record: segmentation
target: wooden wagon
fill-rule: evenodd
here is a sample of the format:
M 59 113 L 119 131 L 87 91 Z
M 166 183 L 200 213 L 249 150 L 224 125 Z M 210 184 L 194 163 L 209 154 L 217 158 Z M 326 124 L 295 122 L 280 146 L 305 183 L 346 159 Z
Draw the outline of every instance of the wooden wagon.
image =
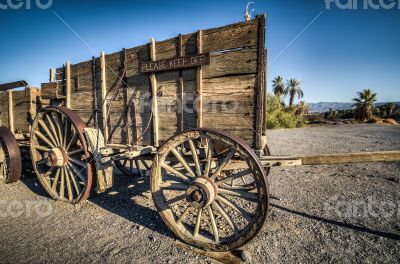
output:
M 103 192 L 113 186 L 113 165 L 127 175 L 141 177 L 150 174 L 151 192 L 157 209 L 168 227 L 183 241 L 205 250 L 226 251 L 243 246 L 261 229 L 268 212 L 269 196 L 267 178 L 270 166 L 333 163 L 341 161 L 336 157 L 270 157 L 266 143 L 266 76 L 265 15 L 259 15 L 256 19 L 219 28 L 204 30 L 158 42 L 152 39 L 149 44 L 106 55 L 102 53 L 88 61 L 72 65 L 68 62 L 60 68 L 50 70 L 50 82 L 42 84 L 41 89 L 29 88 L 22 91 L 12 91 L 8 89 L 27 84 L 22 82 L 1 86 L 1 122 L 4 127 L 0 129 L 2 175 L 7 183 L 18 180 L 21 173 L 21 164 L 18 146 L 29 144 L 33 169 L 47 193 L 54 199 L 76 204 L 87 198 L 92 190 Z M 399 160 L 399 154 L 380 154 L 380 160 Z M 358 160 L 366 161 L 366 156 Z

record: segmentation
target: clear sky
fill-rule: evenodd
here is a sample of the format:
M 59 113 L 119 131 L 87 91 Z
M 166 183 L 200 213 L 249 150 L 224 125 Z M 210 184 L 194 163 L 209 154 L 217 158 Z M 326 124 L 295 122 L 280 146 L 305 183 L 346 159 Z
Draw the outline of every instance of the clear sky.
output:
M 358 0 L 358 10 L 345 10 L 338 8 L 333 0 L 330 9 L 326 9 L 325 0 L 253 0 L 254 13 L 267 13 L 267 42 L 269 66 L 269 88 L 271 84 L 270 80 L 278 74 L 288 78 L 297 78 L 301 80 L 306 102 L 348 102 L 362 89 L 369 88 L 378 93 L 378 101 L 400 101 L 400 10 L 398 6 L 390 9 L 362 9 L 364 0 Z M 135 1 L 119 0 L 108 1 L 102 0 L 69 1 L 54 0 L 50 9 L 42 10 L 36 7 L 35 0 L 21 0 L 31 2 L 31 9 L 0 9 L 0 83 L 24 79 L 34 86 L 48 81 L 49 68 L 60 66 L 68 60 L 74 63 L 90 59 L 93 55 L 92 51 L 81 42 L 55 14 L 55 12 L 82 38 L 97 55 L 102 51 L 109 53 L 147 43 L 152 36 L 159 40 L 167 39 L 181 33 L 189 33 L 201 29 L 225 25 L 243 20 L 243 12 L 247 1 L 239 0 L 200 1 L 148 0 Z M 1 5 L 8 2 L 19 3 L 15 0 L 0 0 Z M 352 0 L 336 0 L 342 4 Z M 376 4 L 379 0 L 369 0 Z M 44 4 L 49 0 L 40 0 Z

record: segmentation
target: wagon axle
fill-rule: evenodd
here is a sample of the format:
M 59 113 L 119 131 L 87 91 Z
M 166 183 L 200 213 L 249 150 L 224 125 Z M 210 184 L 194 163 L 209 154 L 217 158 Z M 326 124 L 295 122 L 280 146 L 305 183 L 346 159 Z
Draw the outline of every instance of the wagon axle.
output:
M 186 199 L 193 207 L 198 208 L 203 208 L 210 205 L 215 201 L 216 195 L 218 193 L 218 189 L 213 179 L 206 177 L 198 177 L 192 182 L 186 192 Z
M 52 167 L 63 167 L 67 166 L 68 162 L 68 155 L 64 148 L 58 147 L 52 149 L 48 152 L 44 153 L 44 160 L 47 166 Z

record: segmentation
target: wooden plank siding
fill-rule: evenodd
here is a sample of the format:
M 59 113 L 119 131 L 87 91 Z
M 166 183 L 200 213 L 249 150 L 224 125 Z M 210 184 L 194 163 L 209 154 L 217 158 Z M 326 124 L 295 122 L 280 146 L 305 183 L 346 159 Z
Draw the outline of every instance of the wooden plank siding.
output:
M 30 133 L 30 125 L 38 110 L 38 107 L 40 107 L 38 99 L 40 95 L 40 90 L 32 87 L 25 90 L 12 91 L 12 102 L 10 105 L 13 109 L 13 115 L 14 131 L 11 131 L 17 134 L 26 133 Z M 9 127 L 10 123 L 9 116 L 9 98 L 8 94 L 10 91 L 0 92 L 0 112 L 1 126 Z
M 251 21 L 201 31 L 201 48 L 203 53 L 210 53 L 211 59 L 210 65 L 202 65 L 202 119 L 203 127 L 210 127 L 228 131 L 243 138 L 250 144 L 254 146 L 254 134 L 253 129 L 256 115 L 255 100 L 257 82 L 253 82 L 259 71 L 259 18 Z M 141 145 L 153 145 L 153 128 L 151 123 L 152 115 L 150 99 L 151 95 L 151 88 L 149 74 L 143 74 L 139 72 L 140 63 L 151 60 L 149 44 L 105 55 L 106 68 L 106 80 L 108 117 L 107 122 L 110 143 L 121 144 L 137 143 Z M 159 137 L 160 143 L 179 132 L 182 126 L 186 129 L 197 128 L 198 116 L 194 105 L 198 86 L 197 77 L 197 68 L 156 72 Z M 97 124 L 102 127 L 101 117 L 102 109 L 100 101 L 101 95 L 101 67 L 99 58 L 71 65 L 71 109 L 76 111 L 89 126 Z M 157 60 L 168 59 L 180 56 L 194 55 L 198 54 L 198 32 L 177 37 L 161 41 L 156 41 L 155 52 Z M 65 66 L 55 69 L 55 80 L 58 84 L 57 94 L 62 97 L 65 92 L 66 77 Z M 185 108 L 183 115 L 183 125 L 180 102 L 182 87 L 184 92 Z

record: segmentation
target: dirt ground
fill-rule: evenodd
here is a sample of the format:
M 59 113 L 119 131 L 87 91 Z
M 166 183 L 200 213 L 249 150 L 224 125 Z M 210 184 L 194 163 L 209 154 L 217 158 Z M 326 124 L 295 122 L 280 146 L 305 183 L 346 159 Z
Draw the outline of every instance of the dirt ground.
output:
M 262 231 L 246 248 L 251 258 L 249 262 L 256 263 L 400 263 L 400 162 L 345 165 L 289 167 L 272 169 L 269 178 L 271 194 L 271 211 Z M 50 200 L 33 175 L 25 175 L 22 181 L 10 185 L 0 184 L 0 263 L 197 263 L 216 263 L 212 259 L 177 248 L 174 235 L 169 232 L 155 210 L 146 180 L 140 180 L 118 175 L 116 186 L 112 191 L 91 197 L 88 201 L 75 207 Z M 400 150 L 400 126 L 370 125 L 334 125 L 288 130 L 274 130 L 269 132 L 269 145 L 274 155 L 305 154 L 393 150 Z

